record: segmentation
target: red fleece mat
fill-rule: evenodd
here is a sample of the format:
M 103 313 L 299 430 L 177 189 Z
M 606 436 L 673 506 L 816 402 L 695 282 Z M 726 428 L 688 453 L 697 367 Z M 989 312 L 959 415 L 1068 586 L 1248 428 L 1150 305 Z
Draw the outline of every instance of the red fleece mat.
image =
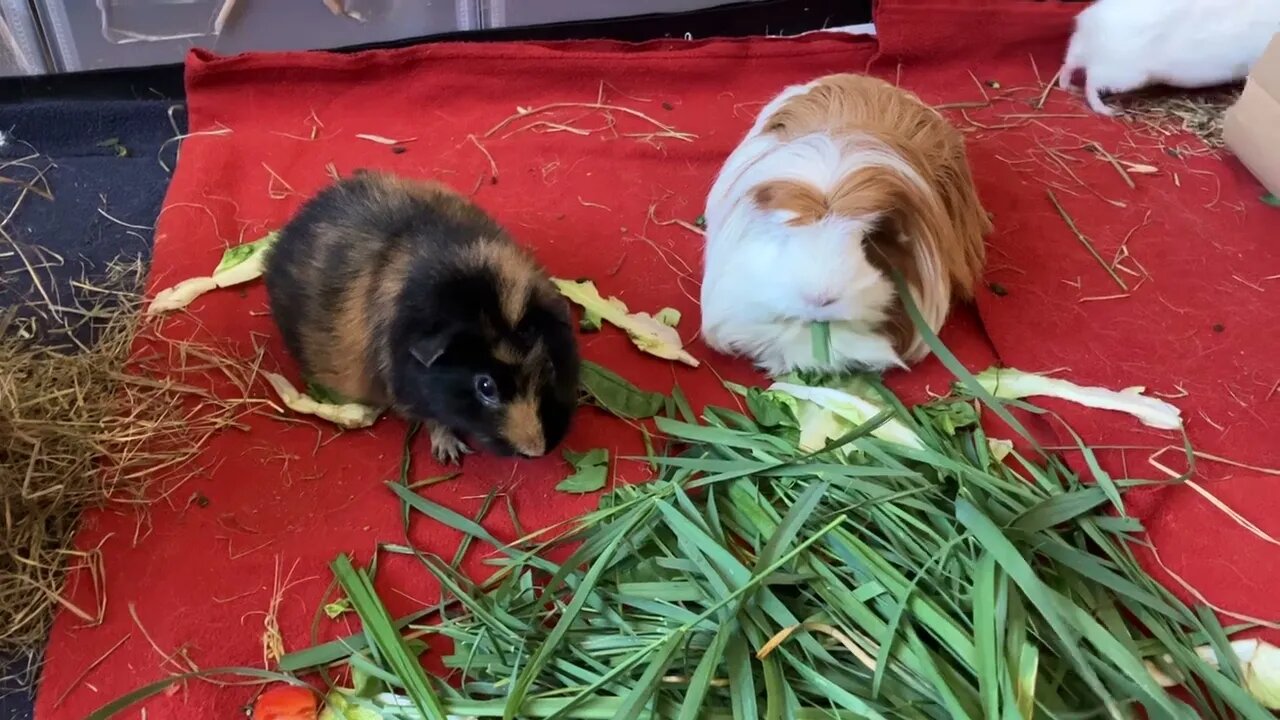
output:
M 697 275 L 701 238 L 663 220 L 696 218 L 714 174 L 761 104 L 782 87 L 827 72 L 868 69 L 940 103 L 983 99 L 970 73 L 1009 89 L 1034 82 L 1030 50 L 1043 77 L 1052 76 L 1068 30 L 1067 13 L 1042 3 L 990 25 L 982 7 L 972 14 L 954 10 L 948 23 L 915 5 L 879 7 L 883 55 L 872 41 L 841 37 L 709 42 L 445 45 L 351 56 L 297 54 L 191 58 L 188 74 L 191 128 L 230 131 L 188 138 L 158 228 L 152 290 L 209 270 L 226 242 L 279 225 L 307 194 L 326 184 L 328 163 L 342 173 L 369 166 L 445 181 L 474 196 L 560 276 L 588 276 L 638 309 L 675 305 L 685 313 L 685 337 L 697 326 L 694 283 L 681 278 L 686 262 Z M 1007 294 L 984 293 L 977 308 L 1003 363 L 1029 369 L 1068 367 L 1076 381 L 1188 391 L 1180 403 L 1200 449 L 1254 464 L 1268 464 L 1268 427 L 1280 418 L 1280 399 L 1264 399 L 1280 373 L 1280 353 L 1267 355 L 1278 310 L 1267 295 L 1280 291 L 1280 253 L 1265 230 L 1280 214 L 1258 203 L 1259 187 L 1232 161 L 1169 157 L 1131 127 L 1095 117 L 1054 117 L 1085 112 L 1079 101 L 1053 92 L 1036 126 L 1008 101 L 953 116 L 971 129 L 973 162 L 982 197 L 996 217 L 990 276 Z M 399 541 L 399 505 L 381 485 L 396 474 L 404 427 L 395 420 L 318 445 L 316 428 L 254 417 L 251 432 L 220 435 L 205 453 L 213 471 L 156 508 L 141 534 L 135 516 L 101 512 L 88 517 L 78 543 L 102 549 L 110 602 L 102 625 L 87 629 L 67 613 L 56 621 L 37 707 L 39 719 L 74 718 L 169 671 L 162 657 L 183 647 L 198 666 L 262 665 L 262 623 L 279 563 L 295 580 L 279 607 L 280 629 L 288 649 L 304 648 L 333 555 L 344 551 L 366 561 L 378 541 Z M 1267 617 L 1280 616 L 1280 592 L 1231 568 L 1265 579 L 1277 564 L 1268 548 L 1187 489 L 1141 497 L 1136 511 L 1148 523 L 1164 559 L 1221 606 Z M 430 498 L 469 514 L 492 487 L 505 488 L 527 530 L 586 511 L 595 501 L 554 492 L 567 467 L 558 458 L 516 464 L 477 456 L 458 479 L 424 490 Z M 623 336 L 607 332 L 584 339 L 584 354 L 650 389 L 666 391 L 676 379 L 695 402 L 725 402 L 715 375 L 750 382 L 750 370 L 691 343 L 705 369 L 677 368 L 637 353 Z M 250 357 L 254 333 L 268 336 L 269 363 L 297 378 L 265 315 L 265 293 L 256 287 L 201 299 L 167 333 L 219 337 Z M 649 121 L 615 111 L 616 128 L 582 135 L 518 120 L 487 138 L 483 134 L 518 110 L 562 102 L 593 103 L 601 97 L 697 137 L 691 142 L 657 136 Z M 1081 300 L 1120 291 L 1077 241 L 1045 197 L 1046 182 L 1104 257 L 1113 257 L 1126 234 L 1151 214 L 1127 245 L 1151 277 L 1125 299 Z M 1280 508 L 1261 474 L 1203 463 L 1211 490 L 1266 530 L 1280 531 Z M 196 683 L 147 705 L 149 717 L 232 717 L 254 691 Z M 382 561 L 377 584 L 395 614 L 434 600 L 437 590 L 414 564 Z M 1159 447 L 1171 440 L 1135 429 L 1130 419 L 1056 406 L 1089 441 Z M 625 426 L 586 410 L 566 445 L 638 453 L 639 437 Z M 976 371 L 996 358 L 973 311 L 960 311 L 943 338 Z M 1062 150 L 1069 174 L 1039 149 L 1082 145 L 1079 135 L 1124 160 L 1158 167 L 1128 188 L 1111 165 L 1080 150 Z M 948 375 L 933 361 L 891 381 L 911 398 L 946 386 Z M 419 521 L 413 540 L 431 551 L 451 556 L 459 535 Z M 605 124 L 599 113 L 570 109 L 537 118 L 590 130 Z M 485 523 L 500 539 L 516 535 L 505 512 L 493 512 Z M 1143 451 L 1106 458 L 1150 477 Z M 93 591 L 82 577 L 68 589 L 72 601 L 91 606 Z M 983 43 L 958 44 L 927 28 L 934 22 Z M 416 454 L 415 478 L 436 475 L 423 443 Z M 411 140 L 399 154 L 356 133 Z M 322 640 L 351 631 L 347 622 L 323 622 Z M 488 574 L 475 551 L 464 566 L 474 577 Z M 620 464 L 622 479 L 643 478 L 642 467 Z M 208 506 L 186 502 L 188 492 L 208 498 Z M 85 668 L 110 650 L 110 657 L 86 675 Z

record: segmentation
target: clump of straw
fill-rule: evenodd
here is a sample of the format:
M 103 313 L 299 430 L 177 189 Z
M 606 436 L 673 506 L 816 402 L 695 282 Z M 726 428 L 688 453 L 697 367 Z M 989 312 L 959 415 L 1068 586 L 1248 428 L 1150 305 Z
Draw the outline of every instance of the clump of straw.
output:
M 1240 88 L 1189 94 L 1164 94 L 1158 95 L 1145 93 L 1126 98 L 1118 108 L 1121 116 L 1145 125 L 1166 135 L 1171 131 L 1180 131 L 1196 135 L 1209 147 L 1215 149 L 1223 147 L 1223 119 L 1226 111 L 1240 95 Z
M 76 296 L 59 309 L 63 324 L 23 322 L 38 315 L 52 317 L 48 306 L 15 307 L 0 315 L 0 652 L 28 652 L 42 643 L 55 609 L 62 608 L 89 626 L 101 621 L 104 593 L 101 555 L 94 549 L 74 549 L 72 541 L 82 510 L 112 504 L 133 506 L 143 527 L 146 503 L 170 494 L 194 471 L 190 464 L 209 435 L 233 422 L 235 402 L 215 400 L 202 389 L 154 374 L 133 356 L 134 340 L 143 331 L 138 290 L 144 273 L 141 262 L 115 267 L 104 282 L 73 281 Z M 93 585 L 94 603 L 72 602 L 64 588 L 68 570 L 88 570 L 70 577 Z

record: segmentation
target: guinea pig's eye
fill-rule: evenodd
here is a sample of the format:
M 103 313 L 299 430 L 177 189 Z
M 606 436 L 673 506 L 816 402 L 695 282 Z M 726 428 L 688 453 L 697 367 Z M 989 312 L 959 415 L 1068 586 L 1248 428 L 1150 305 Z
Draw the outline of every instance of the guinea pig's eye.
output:
M 481 402 L 487 405 L 495 405 L 498 401 L 498 391 L 497 386 L 492 377 L 486 374 L 482 374 L 475 377 L 474 384 L 476 393 Z

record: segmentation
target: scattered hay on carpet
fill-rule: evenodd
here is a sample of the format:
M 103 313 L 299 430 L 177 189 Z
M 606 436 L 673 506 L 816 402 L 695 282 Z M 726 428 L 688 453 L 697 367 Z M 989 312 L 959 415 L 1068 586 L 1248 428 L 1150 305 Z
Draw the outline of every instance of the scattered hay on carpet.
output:
M 1163 131 L 1181 131 L 1196 135 L 1208 147 L 1216 150 L 1223 147 L 1223 120 L 1226 111 L 1240 96 L 1240 88 L 1197 93 L 1169 94 L 1139 93 L 1125 99 L 1115 107 L 1121 117 Z
M 235 425 L 247 401 L 217 399 L 197 384 L 187 384 L 183 369 L 159 371 L 170 359 L 134 355 L 135 339 L 151 331 L 141 315 L 144 265 L 136 261 L 113 267 L 104 280 L 71 282 L 74 294 L 62 308 L 63 324 L 44 323 L 35 333 L 24 320 L 47 308 L 34 303 L 0 312 L 0 653 L 29 653 L 42 646 L 55 610 L 63 609 L 89 627 L 101 622 L 106 594 L 101 553 L 94 548 L 75 548 L 72 543 L 83 509 L 108 506 L 139 514 L 139 528 L 146 526 L 146 504 L 171 496 L 185 480 L 202 470 L 192 463 L 208 438 L 221 429 Z M 76 592 L 74 602 L 69 590 L 88 583 L 92 593 Z

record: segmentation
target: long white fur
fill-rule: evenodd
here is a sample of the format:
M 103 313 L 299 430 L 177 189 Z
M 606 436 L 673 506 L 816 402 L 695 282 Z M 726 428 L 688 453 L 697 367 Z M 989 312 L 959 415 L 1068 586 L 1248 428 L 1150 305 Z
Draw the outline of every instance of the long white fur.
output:
M 930 187 L 914 168 L 887 146 L 867 136 L 834 136 L 820 132 L 785 142 L 761 132 L 770 115 L 787 100 L 808 90 L 812 84 L 789 87 L 763 108 L 745 140 L 730 154 L 714 183 L 707 200 L 705 268 L 702 289 L 702 336 L 710 346 L 723 352 L 747 356 L 774 376 L 799 369 L 860 367 L 875 370 L 904 366 L 927 352 L 920 337 L 901 358 L 888 337 L 876 331 L 895 299 L 894 284 L 868 261 L 861 240 L 878 218 L 827 217 L 813 225 L 789 227 L 790 212 L 761 210 L 753 200 L 751 190 L 761 183 L 779 179 L 804 181 L 826 192 L 858 168 L 881 166 L 892 170 L 932 195 Z M 911 293 L 929 325 L 940 328 L 949 310 L 951 279 L 931 252 L 916 253 L 922 285 L 937 289 L 924 297 Z M 810 329 L 815 320 L 831 323 L 831 366 L 819 365 L 814 356 Z M 822 309 L 805 303 L 804 294 L 817 290 L 839 296 L 839 303 Z
M 1208 87 L 1243 80 L 1280 27 L 1280 0 L 1099 0 L 1079 14 L 1059 77 L 1060 88 L 1070 89 L 1077 71 L 1085 71 L 1085 99 L 1095 112 L 1112 116 L 1116 112 L 1102 101 L 1102 94 L 1127 92 L 1158 84 L 1191 89 Z

